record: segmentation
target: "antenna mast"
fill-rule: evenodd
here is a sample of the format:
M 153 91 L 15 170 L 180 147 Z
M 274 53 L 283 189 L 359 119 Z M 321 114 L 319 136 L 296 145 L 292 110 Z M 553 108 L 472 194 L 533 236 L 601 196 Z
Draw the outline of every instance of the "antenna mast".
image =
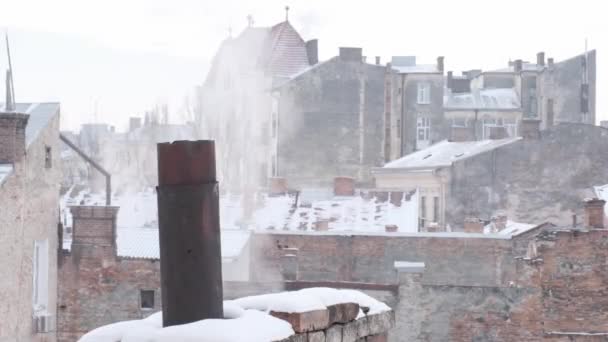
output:
M 13 80 L 12 65 L 10 51 L 10 46 L 8 37 L 8 33 L 6 33 L 5 36 L 6 45 L 8 61 L 8 65 L 9 67 L 7 71 L 6 78 L 6 100 L 5 107 L 6 111 L 11 111 L 15 110 L 15 106 L 14 85 Z

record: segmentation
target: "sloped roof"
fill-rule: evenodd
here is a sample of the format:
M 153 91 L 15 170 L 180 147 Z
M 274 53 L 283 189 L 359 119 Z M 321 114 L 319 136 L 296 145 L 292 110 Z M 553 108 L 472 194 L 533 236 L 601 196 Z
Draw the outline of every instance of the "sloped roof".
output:
M 213 60 L 212 66 L 207 77 L 206 83 L 212 82 L 217 78 L 219 73 L 227 67 L 241 74 L 250 72 L 257 69 L 266 72 L 273 77 L 289 77 L 309 67 L 306 44 L 302 38 L 289 22 L 285 21 L 271 27 L 247 27 L 241 34 L 234 38 L 229 38 L 223 41 Z
M 267 49 L 268 58 L 266 62 L 266 68 L 273 76 L 288 77 L 301 71 L 309 66 L 306 44 L 299 34 L 287 20 L 274 26 L 270 30 L 270 34 L 268 38 Z
M 26 127 L 26 145 L 29 146 L 34 141 L 35 141 L 39 134 L 48 124 L 54 116 L 58 115 L 60 107 L 59 103 L 50 102 L 48 103 L 17 103 L 16 105 L 15 112 L 29 115 L 28 123 Z M 4 108 L 4 103 L 0 103 L 0 108 Z
M 452 142 L 445 140 L 431 146 L 427 148 L 413 153 L 391 162 L 387 163 L 384 167 L 374 169 L 373 173 L 393 172 L 391 171 L 412 169 L 421 170 L 429 170 L 451 166 L 454 162 L 466 159 L 501 147 L 516 142 L 522 138 L 519 137 L 505 139 L 457 142 Z
M 47 126 L 54 116 L 58 115 L 60 106 L 59 103 L 17 103 L 15 106 L 15 112 L 29 115 L 28 121 L 25 134 L 26 136 L 26 148 L 30 146 L 36 139 L 42 130 Z M 12 173 L 13 168 L 11 164 L 0 164 L 0 184 L 2 184 L 5 178 Z M 0 103 L 0 108 L 4 108 L 4 103 Z
M 520 109 L 521 106 L 518 94 L 516 92 L 513 88 L 500 88 L 496 89 L 483 89 L 477 92 L 459 93 L 455 93 L 444 96 L 444 107 L 447 109 L 478 109 L 489 110 L 493 109 L 504 110 L 515 110 Z

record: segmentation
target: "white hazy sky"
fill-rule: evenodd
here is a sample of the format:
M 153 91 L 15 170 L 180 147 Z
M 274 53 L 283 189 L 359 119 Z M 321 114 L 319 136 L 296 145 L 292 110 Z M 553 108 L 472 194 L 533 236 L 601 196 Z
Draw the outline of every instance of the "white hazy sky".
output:
M 416 55 L 421 63 L 433 63 L 438 55 L 446 56 L 446 69 L 458 71 L 475 68 L 487 69 L 505 67 L 509 59 L 535 60 L 536 52 L 543 51 L 557 61 L 584 52 L 586 37 L 591 49 L 598 49 L 598 118 L 608 120 L 608 98 L 602 94 L 608 86 L 602 70 L 608 60 L 602 52 L 608 51 L 608 22 L 604 2 L 588 0 L 516 0 L 506 1 L 484 0 L 355 1 L 343 0 L 242 1 L 232 0 L 0 0 L 0 27 L 10 34 L 17 101 L 58 101 L 62 103 L 63 129 L 73 129 L 86 122 L 109 122 L 121 129 L 126 128 L 129 116 L 140 115 L 153 105 L 168 102 L 172 112 L 178 111 L 183 100 L 204 78 L 217 47 L 228 34 L 229 26 L 237 34 L 247 25 L 247 14 L 253 15 L 256 26 L 270 26 L 285 19 L 284 5 L 290 5 L 290 20 L 306 39 L 319 38 L 321 60 L 335 56 L 339 46 L 362 46 L 366 56 L 381 56 L 384 63 L 391 55 Z M 3 45 L 0 49 L 0 70 L 7 66 Z

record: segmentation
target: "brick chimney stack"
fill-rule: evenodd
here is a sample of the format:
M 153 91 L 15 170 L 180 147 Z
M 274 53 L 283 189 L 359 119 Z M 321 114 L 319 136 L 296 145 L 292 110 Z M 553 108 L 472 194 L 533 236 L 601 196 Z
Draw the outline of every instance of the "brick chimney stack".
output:
M 452 89 L 453 85 L 453 71 L 448 71 L 447 74 L 447 87 L 448 89 Z
M 526 139 L 540 139 L 540 120 L 536 119 L 522 119 L 519 126 L 520 136 Z
M 24 157 L 26 150 L 26 145 L 25 130 L 29 119 L 29 115 L 20 113 L 10 112 L 0 112 L 0 164 L 5 163 L 13 164 L 20 161 Z
M 85 256 L 97 258 L 111 258 L 116 256 L 116 220 L 119 207 L 97 206 L 74 206 L 70 208 L 73 219 L 73 224 L 72 253 L 79 256 Z
M 473 217 L 469 217 L 464 219 L 464 232 L 469 233 L 483 233 L 484 229 L 484 222 L 478 218 Z
M 514 64 L 514 72 L 516 73 L 520 73 L 523 69 L 523 61 L 521 59 L 517 59 L 516 61 L 515 59 L 513 66 Z
M 354 196 L 355 192 L 355 182 L 354 178 L 350 177 L 341 176 L 334 178 L 334 196 Z
M 537 55 L 537 65 L 541 66 L 545 66 L 545 53 L 543 52 L 538 52 Z
M 587 228 L 604 229 L 604 208 L 606 201 L 596 198 L 585 200 L 584 209 L 584 219 L 585 227 Z
M 439 72 L 443 74 L 444 70 L 444 60 L 445 60 L 444 56 L 440 56 L 438 57 L 437 58 L 437 68 Z
M 269 180 L 269 195 L 272 196 L 277 196 L 286 195 L 288 191 L 288 187 L 286 178 L 281 177 L 271 177 Z

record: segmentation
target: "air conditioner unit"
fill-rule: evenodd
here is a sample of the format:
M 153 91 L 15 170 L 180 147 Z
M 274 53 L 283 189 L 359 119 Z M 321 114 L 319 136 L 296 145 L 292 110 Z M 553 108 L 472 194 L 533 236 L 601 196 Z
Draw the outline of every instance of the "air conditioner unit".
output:
M 46 333 L 50 332 L 55 331 L 56 327 L 56 323 L 55 316 L 47 314 L 39 314 L 34 316 L 34 329 L 35 333 Z

